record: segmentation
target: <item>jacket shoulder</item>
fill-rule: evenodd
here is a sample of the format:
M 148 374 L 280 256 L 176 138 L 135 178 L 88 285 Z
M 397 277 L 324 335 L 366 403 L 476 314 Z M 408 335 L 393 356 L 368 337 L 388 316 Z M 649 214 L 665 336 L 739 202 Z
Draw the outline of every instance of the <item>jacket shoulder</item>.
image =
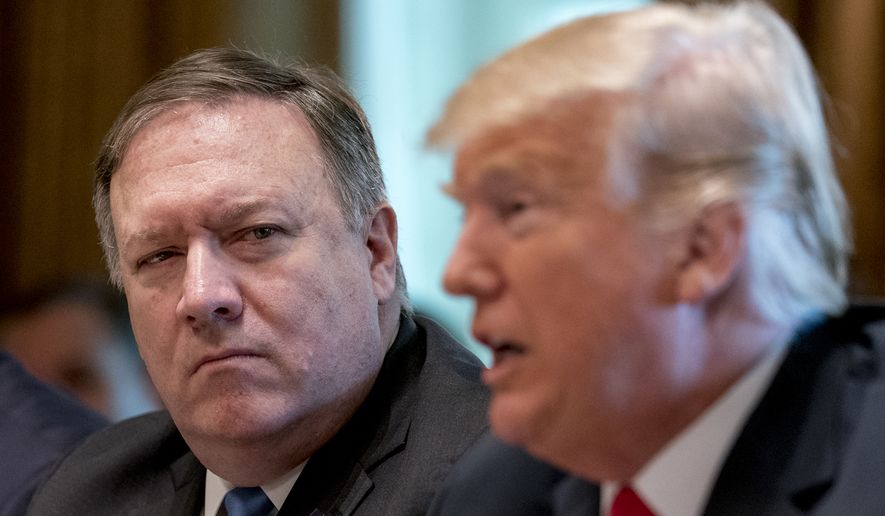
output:
M 410 368 L 399 380 L 405 386 L 403 408 L 408 407 L 404 412 L 394 411 L 408 421 L 406 436 L 400 449 L 370 472 L 373 484 L 372 495 L 363 502 L 355 514 L 378 514 L 425 515 L 430 503 L 454 464 L 487 429 L 486 412 L 489 395 L 481 381 L 482 363 L 435 322 L 422 317 L 415 317 L 416 331 L 408 346 L 413 357 Z
M 32 515 L 78 514 L 115 514 L 122 513 L 144 501 L 171 500 L 175 483 L 171 466 L 192 456 L 166 411 L 151 413 L 114 424 L 92 435 L 61 461 L 34 497 L 28 513 Z
M 416 406 L 418 428 L 426 427 L 436 433 L 459 441 L 468 440 L 471 445 L 487 426 L 486 413 L 490 395 L 488 389 L 481 383 L 482 362 L 441 327 L 430 319 L 418 317 L 419 338 L 425 338 L 426 356 L 417 387 L 419 393 Z
M 89 435 L 107 424 L 103 418 L 82 406 L 64 393 L 37 381 L 6 353 L 0 352 L 0 440 L 0 465 L 0 514 L 22 514 L 35 490 L 56 463 Z

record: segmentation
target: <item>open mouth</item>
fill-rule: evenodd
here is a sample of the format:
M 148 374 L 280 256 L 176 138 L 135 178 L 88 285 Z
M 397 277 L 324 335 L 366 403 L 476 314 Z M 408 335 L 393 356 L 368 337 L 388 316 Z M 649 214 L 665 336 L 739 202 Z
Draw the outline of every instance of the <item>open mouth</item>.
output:
M 494 363 L 497 365 L 507 360 L 525 353 L 525 348 L 519 344 L 511 342 L 503 342 L 490 346 L 493 352 Z
M 485 346 L 491 349 L 493 356 L 493 361 L 492 366 L 483 372 L 483 382 L 493 389 L 502 388 L 508 380 L 506 380 L 516 373 L 519 368 L 519 358 L 527 353 L 526 347 L 523 344 L 507 340 L 496 340 L 488 339 L 479 339 Z

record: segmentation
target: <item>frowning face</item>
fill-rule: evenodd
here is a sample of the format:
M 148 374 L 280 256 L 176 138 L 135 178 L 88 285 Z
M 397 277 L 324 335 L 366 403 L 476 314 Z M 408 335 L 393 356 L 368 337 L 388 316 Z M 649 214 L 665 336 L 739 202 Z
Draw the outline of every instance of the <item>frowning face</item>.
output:
M 326 177 L 319 144 L 304 115 L 296 108 L 267 100 L 247 97 L 235 99 L 216 107 L 193 103 L 179 105 L 150 122 L 135 136 L 111 182 L 111 208 L 121 259 L 122 275 L 138 345 L 155 385 L 183 435 L 188 439 L 252 440 L 277 437 L 304 424 L 332 431 L 363 398 L 380 367 L 386 347 L 379 334 L 378 304 L 388 291 L 377 286 L 370 273 L 372 258 L 364 237 L 347 228 Z

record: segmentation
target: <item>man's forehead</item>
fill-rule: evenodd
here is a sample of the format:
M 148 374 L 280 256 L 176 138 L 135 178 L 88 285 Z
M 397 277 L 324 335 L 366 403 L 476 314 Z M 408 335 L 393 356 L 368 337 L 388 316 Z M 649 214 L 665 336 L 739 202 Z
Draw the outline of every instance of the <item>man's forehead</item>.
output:
M 186 101 L 172 104 L 138 128 L 123 151 L 122 158 L 113 175 L 111 181 L 123 170 L 131 166 L 133 161 L 148 159 L 156 166 L 169 153 L 191 152 L 196 156 L 205 156 L 216 159 L 228 157 L 244 161 L 254 161 L 263 157 L 303 162 L 307 160 L 322 166 L 324 162 L 319 140 L 306 116 L 297 106 L 279 100 L 250 95 L 239 95 L 218 102 Z
M 171 199 L 168 195 L 216 195 L 239 198 L 254 194 L 270 199 L 299 192 L 301 197 L 323 196 L 326 192 L 325 161 L 317 140 L 305 117 L 297 109 L 277 101 L 254 97 L 243 97 L 217 105 L 195 102 L 182 103 L 157 116 L 137 133 L 110 181 L 110 200 L 113 207 L 120 208 L 121 202 L 149 206 L 145 202 L 148 198 Z M 243 212 L 242 207 L 232 211 Z
M 526 140 L 507 138 L 495 139 L 466 146 L 456 155 L 455 171 L 452 183 L 445 190 L 458 199 L 472 192 L 493 186 L 529 179 L 536 168 L 540 167 L 542 158 Z
M 180 138 L 182 134 L 192 135 L 197 134 L 249 133 L 264 130 L 279 137 L 295 134 L 302 140 L 307 140 L 314 144 L 318 141 L 312 126 L 304 113 L 297 105 L 277 99 L 248 94 L 240 94 L 212 101 L 186 100 L 172 103 L 162 108 L 136 129 L 123 154 L 124 159 L 135 147 L 140 149 L 167 145 L 167 140 Z M 201 143 L 196 137 L 186 142 L 195 145 Z
M 451 189 L 457 198 L 460 190 L 467 190 L 483 183 L 522 176 L 526 178 L 554 174 L 558 171 L 571 169 L 576 161 L 603 163 L 607 161 L 608 142 L 611 135 L 613 106 L 610 102 L 600 102 L 597 97 L 586 96 L 549 104 L 549 108 L 504 125 L 487 128 L 460 146 L 456 151 L 454 180 Z

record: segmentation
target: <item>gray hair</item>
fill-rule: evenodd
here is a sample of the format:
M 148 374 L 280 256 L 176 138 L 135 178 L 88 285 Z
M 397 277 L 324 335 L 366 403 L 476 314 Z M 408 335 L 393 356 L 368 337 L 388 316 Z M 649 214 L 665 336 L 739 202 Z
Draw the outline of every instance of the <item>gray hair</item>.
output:
M 664 232 L 697 219 L 709 207 L 722 203 L 737 202 L 747 216 L 747 295 L 763 316 L 778 322 L 793 324 L 816 311 L 835 313 L 843 309 L 851 240 L 846 203 L 834 169 L 818 86 L 812 65 L 794 33 L 778 15 L 762 2 L 750 1 L 727 4 L 680 5 L 663 3 L 632 11 L 580 19 L 547 33 L 511 51 L 478 71 L 450 100 L 443 116 L 427 135 L 430 146 L 458 146 L 485 129 L 544 111 L 552 102 L 598 95 L 614 99 L 619 107 L 609 134 L 608 170 L 616 193 L 634 201 L 653 229 Z
M 121 287 L 121 273 L 110 206 L 110 182 L 135 134 L 157 116 L 184 102 L 199 102 L 218 105 L 243 95 L 268 99 L 294 106 L 304 113 L 317 136 L 324 155 L 326 176 L 335 191 L 341 212 L 349 229 L 357 232 L 388 198 L 370 126 L 362 109 L 343 83 L 331 72 L 298 64 L 283 64 L 250 51 L 233 48 L 211 48 L 197 51 L 180 60 L 154 77 L 129 99 L 103 141 L 97 161 L 93 202 L 105 257 L 112 282 Z M 405 279 L 399 259 L 397 259 L 396 289 L 403 310 L 409 310 Z

